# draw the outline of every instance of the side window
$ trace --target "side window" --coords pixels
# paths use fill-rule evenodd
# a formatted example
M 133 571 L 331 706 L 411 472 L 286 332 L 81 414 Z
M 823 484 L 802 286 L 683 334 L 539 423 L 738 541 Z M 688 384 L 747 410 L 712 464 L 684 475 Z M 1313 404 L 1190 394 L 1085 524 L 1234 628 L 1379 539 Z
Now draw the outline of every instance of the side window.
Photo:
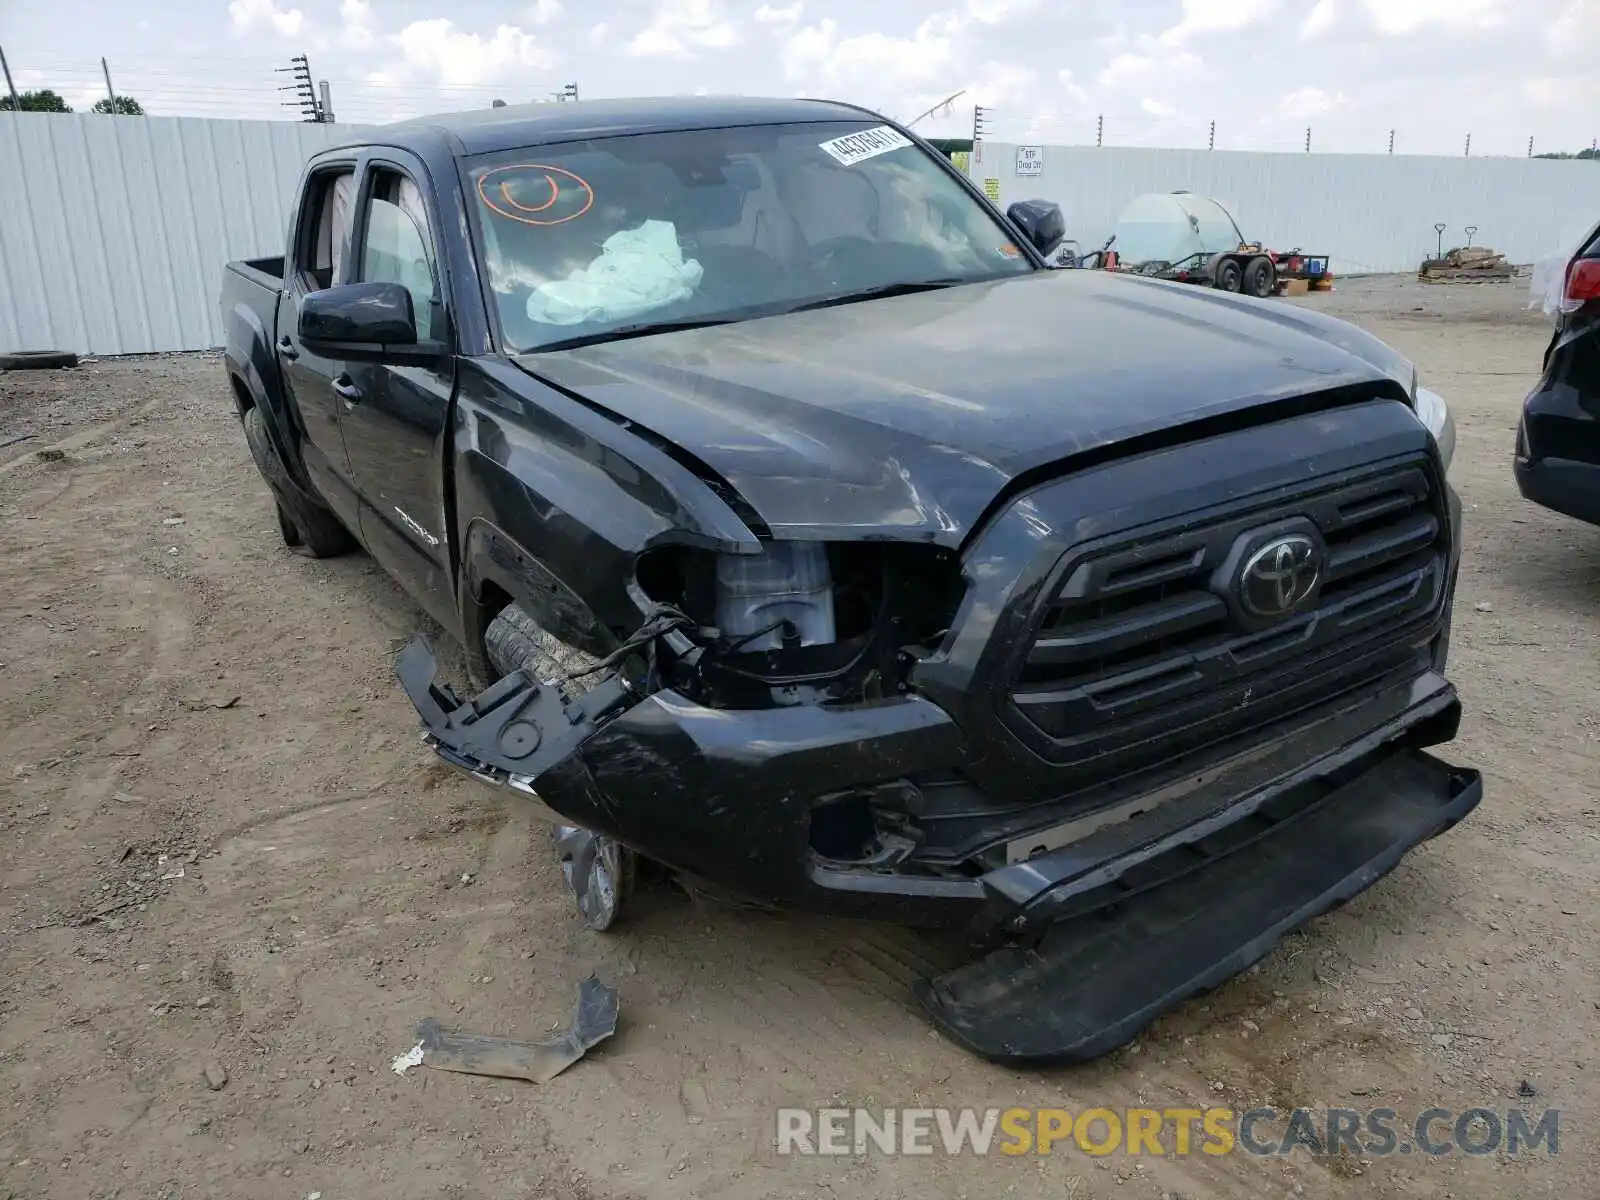
M 299 243 L 297 268 L 310 279 L 313 289 L 329 288 L 338 277 L 348 232 L 356 177 L 350 168 L 328 171 L 314 176 L 308 190 L 308 202 Z
M 395 171 L 374 170 L 364 232 L 360 279 L 365 282 L 401 283 L 411 294 L 420 340 L 436 337 L 434 301 L 438 298 L 436 262 L 425 209 L 419 190 L 411 180 Z

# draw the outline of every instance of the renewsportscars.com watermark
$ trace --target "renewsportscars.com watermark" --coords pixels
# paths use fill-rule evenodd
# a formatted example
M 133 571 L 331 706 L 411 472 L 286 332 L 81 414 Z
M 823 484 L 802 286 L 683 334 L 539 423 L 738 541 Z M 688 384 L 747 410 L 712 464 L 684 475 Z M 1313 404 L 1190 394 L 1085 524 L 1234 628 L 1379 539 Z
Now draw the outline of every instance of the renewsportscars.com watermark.
M 776 1112 L 776 1148 L 783 1155 L 861 1156 L 873 1153 L 900 1155 L 1045 1155 L 1056 1153 L 1151 1155 L 1287 1155 L 1299 1150 L 1316 1156 L 1467 1155 L 1559 1153 L 1560 1110 L 1428 1109 L 1406 1119 L 1392 1108 L 1353 1109 L 1257 1108 L 1239 1112 L 1225 1108 L 1091 1108 L 1074 1113 L 1064 1108 L 783 1108 Z

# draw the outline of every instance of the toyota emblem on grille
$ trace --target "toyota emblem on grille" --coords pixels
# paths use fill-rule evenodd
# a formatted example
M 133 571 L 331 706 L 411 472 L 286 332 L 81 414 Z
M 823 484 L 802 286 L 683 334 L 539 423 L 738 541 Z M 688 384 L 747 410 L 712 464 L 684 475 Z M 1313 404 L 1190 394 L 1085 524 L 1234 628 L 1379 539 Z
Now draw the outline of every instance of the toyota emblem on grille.
M 1288 616 L 1313 593 L 1319 583 L 1322 570 L 1322 552 L 1317 542 L 1305 534 L 1287 534 L 1270 539 L 1246 559 L 1237 582 L 1239 601 L 1244 609 L 1255 616 L 1267 618 Z

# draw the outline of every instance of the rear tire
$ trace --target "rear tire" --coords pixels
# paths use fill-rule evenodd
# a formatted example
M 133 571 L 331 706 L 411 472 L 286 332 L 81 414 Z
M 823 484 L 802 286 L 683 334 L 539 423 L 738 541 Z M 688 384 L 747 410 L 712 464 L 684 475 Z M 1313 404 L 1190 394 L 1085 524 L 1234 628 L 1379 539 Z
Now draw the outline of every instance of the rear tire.
M 1242 272 L 1238 261 L 1233 258 L 1225 258 L 1218 264 L 1215 274 L 1215 285 L 1218 290 L 1237 293 L 1241 290 L 1242 282 Z
M 1271 260 L 1264 256 L 1258 256 L 1249 262 L 1244 272 L 1243 287 L 1245 294 L 1262 299 L 1268 298 L 1274 293 L 1276 285 L 1275 267 Z
M 274 495 L 280 532 L 286 545 L 297 552 L 316 558 L 328 558 L 348 553 L 357 547 L 356 541 L 332 513 L 305 498 L 301 490 L 288 475 L 267 435 L 263 416 L 259 407 L 252 407 L 244 415 L 243 424 L 252 456 Z

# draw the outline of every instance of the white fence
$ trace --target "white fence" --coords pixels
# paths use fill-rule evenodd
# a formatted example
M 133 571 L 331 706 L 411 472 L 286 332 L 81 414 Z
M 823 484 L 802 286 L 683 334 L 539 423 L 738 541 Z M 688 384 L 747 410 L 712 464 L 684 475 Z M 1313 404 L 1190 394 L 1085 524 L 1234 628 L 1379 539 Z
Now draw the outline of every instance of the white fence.
M 281 253 L 293 189 L 308 155 L 360 128 L 280 122 L 0 113 L 0 350 L 63 349 L 98 355 L 203 349 L 221 344 L 217 291 L 225 261 Z M 1280 154 L 1046 146 L 1039 175 L 1018 177 L 1016 146 L 990 142 L 970 165 L 975 180 L 994 180 L 1001 203 L 1041 196 L 1063 204 L 1070 236 L 1089 249 L 1109 236 L 1120 208 L 1137 193 L 1185 189 L 1218 197 L 1229 205 L 1249 238 L 1331 255 L 1336 273 L 1412 270 L 1435 243 L 1434 223 L 1447 223 L 1446 246 L 1464 241 L 1464 226 L 1477 225 L 1476 239 L 1522 261 L 1534 261 L 1600 221 L 1600 162 Z
M 0 350 L 54 349 L 103 354 L 205 349 L 222 341 L 217 294 L 223 265 L 230 259 L 282 254 L 289 206 L 303 163 L 315 150 L 351 135 L 353 127 L 296 123 L 68 114 L 0 113 Z
M 1185 190 L 1217 198 L 1231 210 L 1246 237 L 1279 249 L 1301 248 L 1330 256 L 1335 274 L 1413 271 L 1436 247 L 1435 224 L 1445 223 L 1444 248 L 1464 244 L 1466 226 L 1477 226 L 1473 244 L 1489 246 L 1524 264 L 1572 245 L 1600 221 L 1600 161 L 1272 153 L 1049 146 L 1023 148 L 1043 158 L 1038 175 L 1017 175 L 1018 146 L 985 142 L 972 157 L 969 175 L 1007 205 L 1019 199 L 1054 199 L 1064 210 L 1069 236 L 1088 250 L 1098 248 L 1112 232 L 1121 207 L 1141 193 Z

